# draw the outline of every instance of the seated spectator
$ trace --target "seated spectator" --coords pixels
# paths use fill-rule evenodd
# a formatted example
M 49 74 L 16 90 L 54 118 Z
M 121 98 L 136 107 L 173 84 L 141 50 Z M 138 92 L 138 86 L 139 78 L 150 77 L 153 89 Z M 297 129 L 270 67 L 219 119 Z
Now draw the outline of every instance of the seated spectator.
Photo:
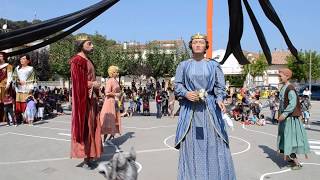
M 262 126 L 266 125 L 266 121 L 264 115 L 262 114 L 261 113 L 260 118 L 257 122 L 257 125 Z

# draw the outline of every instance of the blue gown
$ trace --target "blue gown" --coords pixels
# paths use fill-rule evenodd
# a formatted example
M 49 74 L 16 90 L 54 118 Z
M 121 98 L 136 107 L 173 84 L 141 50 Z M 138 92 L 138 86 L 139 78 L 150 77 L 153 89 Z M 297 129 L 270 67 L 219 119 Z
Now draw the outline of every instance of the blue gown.
M 222 101 L 225 95 L 225 88 L 224 75 L 219 64 L 215 61 L 210 61 L 204 60 L 198 61 L 190 59 L 180 63 L 177 68 L 175 79 L 175 94 L 183 99 L 180 100 L 180 106 L 181 106 L 176 134 L 175 145 L 179 152 L 178 180 L 235 180 L 236 178 L 232 159 L 229 147 L 229 142 L 220 108 L 216 104 L 217 101 Z M 194 102 L 188 101 L 185 97 L 187 91 L 196 91 L 202 89 L 206 90 L 209 93 L 206 102 Z

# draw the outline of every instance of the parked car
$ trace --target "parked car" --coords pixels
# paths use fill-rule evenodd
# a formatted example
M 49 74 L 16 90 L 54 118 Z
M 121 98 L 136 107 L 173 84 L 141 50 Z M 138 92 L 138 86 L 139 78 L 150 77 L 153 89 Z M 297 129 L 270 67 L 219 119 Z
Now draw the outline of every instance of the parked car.
M 312 84 L 311 87 L 311 94 L 312 92 L 311 96 L 311 100 L 320 100 L 320 84 Z M 306 87 L 310 88 L 309 87 L 309 85 L 305 85 L 301 87 L 299 91 L 299 95 L 302 95 L 304 90 L 305 90 Z

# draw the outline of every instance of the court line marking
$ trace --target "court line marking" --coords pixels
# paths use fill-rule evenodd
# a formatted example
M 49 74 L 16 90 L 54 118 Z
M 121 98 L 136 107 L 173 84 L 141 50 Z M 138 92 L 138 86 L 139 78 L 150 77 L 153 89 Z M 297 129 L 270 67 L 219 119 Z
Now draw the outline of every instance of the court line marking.
M 233 136 L 228 136 L 231 138 L 233 138 L 244 142 L 248 145 L 246 149 L 242 151 L 238 152 L 231 153 L 232 156 L 241 154 L 246 152 L 250 150 L 251 149 L 251 145 L 250 142 L 247 141 L 241 138 Z M 178 150 L 168 144 L 167 141 L 171 138 L 175 136 L 176 135 L 171 135 L 164 139 L 163 143 L 169 148 L 167 149 L 175 150 L 173 151 L 178 151 Z
M 43 139 L 55 140 L 60 141 L 70 142 L 70 140 L 66 139 L 55 138 L 42 136 L 38 136 L 27 134 L 17 133 L 9 132 L 8 134 L 18 135 L 22 136 L 31 137 Z
M 169 136 L 163 140 L 164 145 L 170 149 L 179 152 L 177 151 L 180 151 L 175 148 L 169 145 L 167 142 L 169 139 L 175 136 L 175 134 Z
M 170 148 L 159 148 L 157 149 L 149 149 L 134 151 L 138 154 L 143 153 L 146 153 L 159 152 L 173 150 Z M 116 152 L 119 151 L 117 152 L 122 151 L 115 145 L 110 145 L 106 146 L 103 147 L 111 147 L 115 148 Z M 114 153 L 110 153 L 106 154 L 103 154 L 102 157 L 105 157 L 114 155 Z
M 238 152 L 231 153 L 232 157 L 234 155 L 238 155 L 246 152 L 250 150 L 251 148 L 251 146 L 250 142 L 247 141 L 241 138 L 233 136 L 228 136 L 231 138 L 237 139 L 244 142 L 248 145 L 246 149 L 242 151 Z
M 0 165 L 9 165 L 20 164 L 37 163 L 46 162 L 55 161 L 68 160 L 72 159 L 69 157 L 65 157 L 61 158 L 51 158 L 47 159 L 29 160 L 18 161 L 4 162 L 0 162 Z M 163 148 L 161 149 L 156 149 L 142 150 L 135 152 L 138 153 L 142 153 L 157 152 L 171 150 L 168 148 Z M 142 165 L 136 161 L 136 165 L 137 164 L 139 168 L 138 167 L 138 171 L 139 173 L 142 169 Z M 115 154 L 114 153 L 110 153 L 108 154 L 103 154 L 101 157 L 111 156 Z
M 1 133 L 0 136 L 1 136 L 9 134 L 8 132 L 4 133 Z
M 320 144 L 320 141 L 317 141 L 309 140 L 309 143 L 312 144 Z
M 292 171 L 291 169 L 285 169 L 287 170 L 278 171 L 267 173 L 264 174 L 260 176 L 260 180 L 264 180 L 265 177 L 269 175 L 272 175 L 279 174 Z M 320 164 L 316 163 L 300 163 L 303 165 L 313 165 L 320 166 Z
M 135 152 L 139 154 L 140 153 L 146 153 L 155 152 L 168 151 L 173 149 L 167 148 L 160 148 L 158 149 L 152 149 L 142 150 Z
M 252 130 L 245 127 L 245 125 L 242 125 L 242 128 L 245 130 L 249 131 L 263 134 L 275 137 L 277 137 L 277 135 L 272 134 L 260 131 Z M 320 140 L 314 139 L 308 139 L 309 142 L 314 143 L 320 144 Z
M 320 150 L 320 146 L 310 146 L 310 148 L 316 150 Z
M 145 130 L 149 130 L 161 128 L 165 128 L 176 127 L 176 125 L 163 125 L 165 126 L 161 126 L 145 127 L 141 127 L 127 126 L 123 126 L 123 128 L 128 129 L 132 129 Z M 50 120 L 52 121 L 44 121 L 50 123 L 52 122 L 57 123 L 71 124 L 70 123 L 72 122 L 58 121 L 54 121 Z M 35 126 L 33 127 L 42 128 L 46 128 L 50 129 L 49 127 L 45 127 Z M 59 130 L 59 128 L 53 128 L 51 129 L 55 129 Z M 68 129 L 60 129 L 63 130 L 70 130 Z
M 246 128 L 244 124 L 242 124 L 242 127 L 244 130 L 254 132 L 267 135 L 274 137 L 278 137 L 276 135 L 264 132 L 260 131 L 253 130 Z
M 56 130 L 69 131 L 71 130 L 69 129 L 59 128 L 55 128 L 43 126 L 39 126 L 37 125 L 32 127 L 36 128 L 40 128 L 45 129 Z
M 247 128 L 243 125 L 242 126 L 242 127 L 244 130 L 263 134 L 274 137 L 278 138 L 277 137 L 277 136 L 273 134 L 266 133 L 261 131 L 252 130 Z M 320 140 L 312 139 L 308 139 L 309 144 L 320 144 Z M 312 146 L 310 146 L 310 148 L 315 147 L 314 149 L 319 149 L 320 147 Z
M 0 165 L 8 165 L 21 164 L 36 163 L 45 162 L 58 161 L 70 159 L 70 157 L 65 157 L 63 158 L 52 158 L 46 159 L 30 160 L 20 161 L 4 162 L 0 162 Z
M 316 142 L 320 142 L 320 140 L 314 139 L 308 139 L 310 143 L 310 141 Z
M 291 171 L 291 169 L 287 169 L 285 170 L 279 171 L 263 174 L 260 178 L 260 180 L 263 180 L 265 176 L 274 174 L 278 174 L 287 172 Z M 245 130 L 249 131 L 263 134 L 268 135 L 274 137 L 278 137 L 275 135 L 271 134 L 260 131 L 257 131 L 246 128 L 244 124 L 243 123 L 242 128 Z M 302 163 L 300 164 L 311 165 L 316 165 L 320 166 L 320 164 L 316 163 Z M 314 142 L 315 141 L 320 141 L 318 140 L 312 139 L 308 139 L 309 143 L 310 141 L 310 140 Z M 311 149 L 311 146 L 310 147 Z
M 176 127 L 176 125 L 167 125 L 163 126 L 159 126 L 149 127 L 142 128 L 144 127 L 137 127 L 125 126 L 122 128 L 129 129 L 133 129 L 146 130 L 150 130 L 154 129 L 163 128 Z
M 71 134 L 62 133 L 58 133 L 58 135 L 64 136 L 68 136 L 71 137 Z

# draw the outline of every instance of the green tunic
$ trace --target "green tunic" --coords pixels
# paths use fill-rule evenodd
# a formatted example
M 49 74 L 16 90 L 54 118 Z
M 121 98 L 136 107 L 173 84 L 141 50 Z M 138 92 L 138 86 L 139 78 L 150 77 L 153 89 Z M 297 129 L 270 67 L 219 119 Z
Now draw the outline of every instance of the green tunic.
M 279 123 L 278 134 L 277 145 L 278 143 L 278 150 L 282 150 L 284 153 L 284 155 L 290 155 L 291 153 L 302 154 L 306 154 L 310 152 L 310 149 L 305 129 L 303 126 L 302 122 L 300 121 L 298 117 L 287 116 L 293 112 L 298 102 L 297 101 L 297 96 L 294 90 L 290 90 L 288 94 L 289 103 L 287 107 L 284 109 L 284 98 L 286 89 L 289 85 L 285 85 L 281 88 L 279 97 L 280 99 L 280 105 L 279 112 L 280 114 L 286 116 L 285 120 Z

